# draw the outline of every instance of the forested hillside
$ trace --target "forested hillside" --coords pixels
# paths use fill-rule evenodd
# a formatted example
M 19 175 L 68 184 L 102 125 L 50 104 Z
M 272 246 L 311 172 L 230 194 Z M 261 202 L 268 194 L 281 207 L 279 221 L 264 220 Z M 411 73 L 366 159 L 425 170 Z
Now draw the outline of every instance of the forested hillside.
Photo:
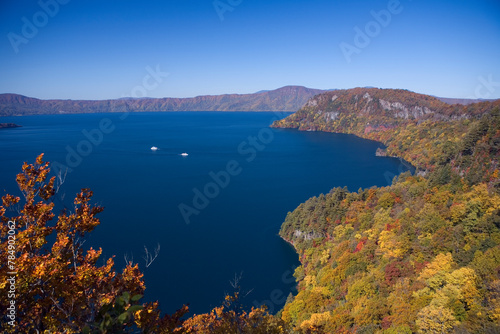
M 275 126 L 349 133 L 381 141 L 387 145 L 387 154 L 402 157 L 417 167 L 417 175 L 402 174 L 388 187 L 367 189 L 351 192 L 344 188 L 335 188 L 330 193 L 309 199 L 286 217 L 280 235 L 295 246 L 302 264 L 295 272 L 299 293 L 289 299 L 280 316 L 299 333 L 498 333 L 500 329 L 500 184 L 499 179 L 500 117 L 498 101 L 465 106 L 448 106 L 433 98 L 398 90 L 356 89 L 347 91 L 326 93 L 311 99 L 302 110 L 275 124 Z

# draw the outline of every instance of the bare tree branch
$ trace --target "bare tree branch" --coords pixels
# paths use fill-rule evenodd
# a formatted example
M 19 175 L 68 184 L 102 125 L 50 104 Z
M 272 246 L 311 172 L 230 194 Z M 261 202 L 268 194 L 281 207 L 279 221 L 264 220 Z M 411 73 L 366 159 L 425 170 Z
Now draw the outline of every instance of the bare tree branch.
M 241 271 L 239 275 L 238 276 L 235 272 L 234 279 L 229 281 L 231 286 L 235 289 L 239 289 L 240 288 L 240 284 L 239 284 L 242 278 L 243 271 L 242 273 Z
M 145 246 L 144 245 L 145 252 L 145 256 L 142 258 L 145 260 L 146 268 L 149 267 L 158 256 L 160 251 L 160 245 L 158 242 L 157 246 L 154 251 L 154 254 L 149 252 L 148 248 Z
M 61 201 L 63 201 L 65 196 L 65 193 L 61 194 L 59 194 L 59 191 L 61 187 L 64 183 L 65 182 L 68 171 L 67 167 L 64 171 L 64 175 L 61 170 L 59 170 L 56 176 L 55 191 L 55 193 L 59 195 Z
M 133 262 L 133 253 L 129 259 L 129 255 L 130 254 L 126 253 L 124 255 L 124 260 L 126 264 L 131 264 L 132 266 Z
M 240 281 L 241 281 L 243 276 L 243 272 L 239 272 L 241 273 L 239 275 L 235 273 L 234 278 L 234 279 L 229 281 L 232 287 L 236 292 L 240 293 L 241 291 Z M 253 290 L 254 289 L 252 289 L 248 291 L 241 297 L 243 298 L 249 295 Z

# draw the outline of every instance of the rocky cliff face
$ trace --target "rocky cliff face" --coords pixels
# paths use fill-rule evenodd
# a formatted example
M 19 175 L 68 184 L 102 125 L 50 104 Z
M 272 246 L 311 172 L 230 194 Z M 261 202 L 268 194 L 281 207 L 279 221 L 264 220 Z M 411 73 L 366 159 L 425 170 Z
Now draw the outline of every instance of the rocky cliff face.
M 427 120 L 444 121 L 466 119 L 482 115 L 486 110 L 490 110 L 492 105 L 500 105 L 500 100 L 466 105 L 450 105 L 434 97 L 403 90 L 368 88 L 356 88 L 347 90 L 338 90 L 323 93 L 312 98 L 296 113 L 281 121 L 276 122 L 274 126 L 334 132 L 352 133 L 362 136 L 375 132 L 384 131 L 409 122 L 421 122 Z
M 319 131 L 353 134 L 363 138 L 379 141 L 386 145 L 386 149 L 374 153 L 380 156 L 397 156 L 411 163 L 421 171 L 433 169 L 440 156 L 449 156 L 450 147 L 454 147 L 456 140 L 448 142 L 447 136 L 461 138 L 468 130 L 468 124 L 477 120 L 487 113 L 500 107 L 500 100 L 464 105 L 449 105 L 432 96 L 424 95 L 402 90 L 367 88 L 356 88 L 348 90 L 340 90 L 323 93 L 312 98 L 296 113 L 274 123 L 272 127 L 295 128 L 300 130 Z M 430 140 L 441 138 L 431 144 Z M 453 123 L 456 130 L 450 130 Z M 475 143 L 475 136 L 469 141 Z M 434 146 L 439 144 L 439 150 Z

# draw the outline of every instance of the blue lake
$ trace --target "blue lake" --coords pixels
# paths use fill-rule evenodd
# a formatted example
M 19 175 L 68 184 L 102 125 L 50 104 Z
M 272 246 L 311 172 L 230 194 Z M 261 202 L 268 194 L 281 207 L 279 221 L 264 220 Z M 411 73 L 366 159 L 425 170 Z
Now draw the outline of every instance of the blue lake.
M 336 186 L 346 186 L 352 191 L 363 188 L 388 185 L 394 176 L 408 169 L 398 159 L 375 157 L 375 151 L 380 144 L 353 136 L 268 128 L 274 119 L 286 117 L 286 113 L 173 112 L 156 113 L 60 115 L 3 117 L 0 121 L 21 124 L 22 128 L 0 130 L 0 193 L 18 193 L 15 177 L 24 161 L 33 162 L 38 154 L 45 153 L 45 160 L 53 162 L 56 170 L 68 167 L 69 171 L 58 195 L 58 206 L 71 208 L 74 195 L 82 188 L 91 188 L 94 193 L 94 203 L 104 206 L 106 210 L 99 215 L 102 223 L 90 235 L 85 246 L 102 247 L 104 259 L 115 254 L 116 267 L 123 268 L 125 255 L 139 264 L 145 275 L 147 300 L 159 300 L 163 311 L 171 313 L 185 304 L 190 304 L 191 314 L 205 312 L 221 303 L 225 294 L 233 291 L 229 281 L 242 274 L 240 283 L 243 292 L 250 292 L 242 301 L 249 306 L 267 303 L 271 311 L 276 312 L 283 306 L 286 298 L 294 289 L 293 270 L 300 263 L 292 247 L 278 237 L 278 231 L 287 213 L 309 198 L 329 191 Z M 161 247 L 159 255 L 149 267 L 144 266 L 144 245 L 152 252 L 158 243 Z

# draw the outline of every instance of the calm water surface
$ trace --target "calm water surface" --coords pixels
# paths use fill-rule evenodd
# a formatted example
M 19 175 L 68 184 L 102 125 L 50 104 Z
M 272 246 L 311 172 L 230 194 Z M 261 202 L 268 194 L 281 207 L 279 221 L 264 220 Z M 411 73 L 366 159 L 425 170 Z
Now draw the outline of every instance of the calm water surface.
M 242 274 L 241 286 L 244 292 L 251 291 L 243 301 L 250 306 L 266 302 L 273 312 L 282 307 L 288 294 L 294 291 L 293 270 L 299 263 L 295 251 L 277 235 L 286 214 L 308 198 L 328 191 L 335 186 L 346 186 L 353 191 L 362 188 L 387 185 L 395 175 L 408 169 L 396 159 L 375 157 L 374 153 L 379 144 L 347 135 L 272 129 L 267 128 L 275 118 L 283 118 L 288 114 L 262 113 L 173 112 L 169 113 L 103 114 L 3 117 L 0 121 L 21 124 L 22 128 L 0 130 L 0 188 L 2 192 L 18 193 L 15 177 L 24 161 L 33 162 L 36 156 L 44 151 L 46 161 L 57 162 L 56 169 L 71 168 L 58 196 L 58 207 L 71 207 L 74 196 L 83 186 L 94 190 L 94 202 L 106 208 L 100 216 L 101 223 L 89 237 L 86 246 L 102 247 L 105 258 L 115 255 L 116 265 L 120 268 L 125 264 L 124 255 L 138 263 L 145 274 L 147 300 L 159 300 L 163 311 L 171 313 L 188 302 L 193 313 L 206 312 L 221 303 L 225 293 L 232 291 L 230 280 Z M 159 256 L 147 269 L 144 264 L 144 246 L 152 251 L 159 243 L 161 247 Z M 155 153 L 149 149 L 153 146 L 160 148 Z

